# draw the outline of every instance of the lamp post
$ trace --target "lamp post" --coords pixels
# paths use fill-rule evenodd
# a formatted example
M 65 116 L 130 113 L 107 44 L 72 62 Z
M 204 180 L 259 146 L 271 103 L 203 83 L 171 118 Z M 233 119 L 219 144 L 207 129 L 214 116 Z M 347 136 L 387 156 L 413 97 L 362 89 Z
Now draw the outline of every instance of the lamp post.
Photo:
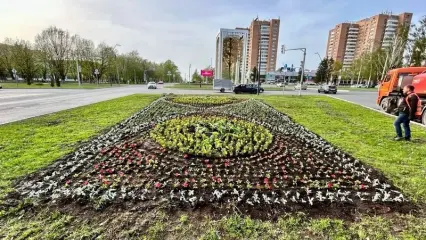
M 189 68 L 188 77 L 188 85 L 191 80 L 191 64 L 189 64 Z
M 118 44 L 115 44 L 114 49 L 113 47 L 114 51 L 116 63 L 116 66 L 117 78 L 119 86 L 120 86 L 120 78 L 118 68 L 117 58 L 117 54 L 115 52 L 116 47 L 120 47 L 122 45 Z M 112 87 L 112 82 L 111 85 Z
M 319 56 L 318 57 L 320 58 L 320 61 L 322 61 L 322 59 L 319 53 L 318 52 L 314 53 Z
M 322 59 L 319 53 L 318 52 L 314 53 L 319 56 L 318 57 L 320 58 L 320 65 L 322 61 Z M 322 75 L 321 77 L 321 84 L 323 82 Z
M 301 75 L 300 81 L 299 96 L 301 96 L 301 91 L 303 82 L 304 74 L 305 63 L 306 55 L 306 48 L 300 48 L 286 49 L 284 44 L 283 46 L 282 44 L 282 48 L 281 53 L 284 54 L 285 54 L 286 51 L 301 50 L 303 53 L 303 59 L 301 69 L 302 74 Z

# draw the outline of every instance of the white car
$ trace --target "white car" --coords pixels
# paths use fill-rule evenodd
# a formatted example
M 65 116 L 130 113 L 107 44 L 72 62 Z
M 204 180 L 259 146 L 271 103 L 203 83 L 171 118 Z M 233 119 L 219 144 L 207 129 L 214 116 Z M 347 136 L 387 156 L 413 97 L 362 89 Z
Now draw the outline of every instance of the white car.
M 148 89 L 157 89 L 157 84 L 154 82 L 149 82 L 147 86 L 148 86 Z
M 278 88 L 279 87 L 283 87 L 284 85 L 285 84 L 281 82 L 276 84 Z

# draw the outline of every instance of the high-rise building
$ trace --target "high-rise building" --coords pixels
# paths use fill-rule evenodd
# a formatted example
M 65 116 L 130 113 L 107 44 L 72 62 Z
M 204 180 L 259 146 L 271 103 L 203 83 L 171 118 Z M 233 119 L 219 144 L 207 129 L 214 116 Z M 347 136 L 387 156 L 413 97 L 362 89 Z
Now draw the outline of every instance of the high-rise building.
M 260 62 L 260 74 L 265 75 L 269 71 L 275 71 L 276 67 L 277 56 L 279 35 L 280 19 L 260 20 L 257 18 L 251 22 L 249 29 L 248 63 L 247 67 L 251 71 L 254 67 L 259 68 L 259 60 Z M 259 56 L 259 51 L 260 53 L 260 59 Z
M 387 47 L 391 45 L 394 38 L 398 31 L 398 27 L 402 25 L 407 26 L 411 25 L 412 13 L 406 13 L 406 12 L 396 15 L 387 12 L 351 23 L 343 23 L 337 24 L 334 28 L 329 31 L 326 53 L 326 57 L 330 57 L 343 63 L 343 67 L 346 68 L 350 66 L 356 58 L 367 52 L 372 52 L 377 49 Z

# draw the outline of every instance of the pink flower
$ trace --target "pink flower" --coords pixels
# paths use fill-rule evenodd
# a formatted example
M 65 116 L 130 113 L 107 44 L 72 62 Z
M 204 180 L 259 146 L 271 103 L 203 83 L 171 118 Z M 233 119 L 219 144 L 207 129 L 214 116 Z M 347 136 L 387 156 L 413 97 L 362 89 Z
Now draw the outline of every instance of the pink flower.
M 269 183 L 269 179 L 268 178 L 264 178 L 264 184 L 268 184 Z
M 175 173 L 176 178 L 177 177 L 180 176 L 180 173 Z
M 120 177 L 123 177 L 124 176 L 124 172 L 121 171 L 118 173 Z
M 188 187 L 189 183 L 188 185 L 188 182 L 185 181 L 183 184 L 183 187 L 186 187 L 184 188 Z
M 160 188 L 161 187 L 161 183 L 157 182 L 153 185 L 157 188 Z
M 100 167 L 99 166 L 98 164 L 95 164 L 94 167 L 96 170 Z
M 329 182 L 327 185 L 328 188 L 332 188 L 333 187 L 333 183 Z
M 89 183 L 87 180 L 83 182 L 83 185 L 88 185 Z
M 71 180 L 67 180 L 66 183 L 66 185 L 69 185 L 71 182 Z
M 207 168 L 212 168 L 212 166 L 213 165 L 209 164 L 208 163 Z

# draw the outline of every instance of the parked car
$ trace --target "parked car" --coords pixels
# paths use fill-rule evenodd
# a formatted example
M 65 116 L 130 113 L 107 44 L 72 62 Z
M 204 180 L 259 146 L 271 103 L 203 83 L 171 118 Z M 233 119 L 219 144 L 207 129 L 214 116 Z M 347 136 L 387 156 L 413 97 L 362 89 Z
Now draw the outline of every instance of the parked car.
M 283 87 L 285 85 L 283 84 L 285 83 L 281 82 L 276 84 L 278 88 L 279 87 Z
M 326 94 L 331 93 L 336 94 L 337 92 L 337 87 L 334 85 L 324 84 L 319 86 L 318 93 L 322 93 L 322 92 Z
M 301 87 L 301 90 L 307 90 L 307 85 L 306 84 L 302 84 L 302 86 L 299 84 L 298 84 L 294 86 L 294 90 L 300 90 Z
M 162 81 L 158 81 L 158 84 L 164 84 L 164 82 Z
M 155 82 L 149 82 L 148 85 L 148 89 L 157 89 L 157 86 Z
M 352 87 L 350 88 L 368 88 L 368 86 L 364 84 L 355 84 L 350 86 Z
M 258 88 L 257 84 L 241 84 L 234 87 L 233 91 L 235 94 L 244 93 L 250 93 L 254 94 L 257 93 Z M 264 90 L 261 86 L 259 89 L 260 94 L 261 93 L 265 91 Z

